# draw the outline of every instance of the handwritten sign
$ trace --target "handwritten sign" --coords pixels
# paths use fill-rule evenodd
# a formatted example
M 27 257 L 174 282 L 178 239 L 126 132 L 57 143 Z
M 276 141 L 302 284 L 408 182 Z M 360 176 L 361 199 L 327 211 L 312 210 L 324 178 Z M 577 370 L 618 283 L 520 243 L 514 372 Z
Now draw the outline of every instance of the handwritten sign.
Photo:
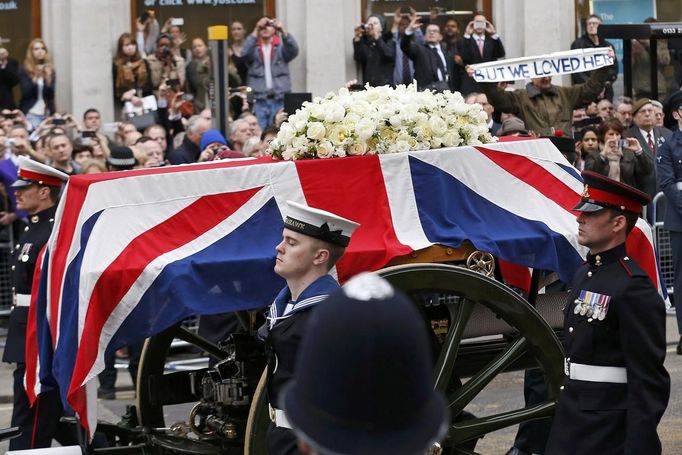
M 471 65 L 474 70 L 473 78 L 478 82 L 497 82 L 528 79 L 590 71 L 603 67 L 612 65 L 614 61 L 608 55 L 609 47 L 602 48 L 579 49 L 538 56 L 501 60 Z

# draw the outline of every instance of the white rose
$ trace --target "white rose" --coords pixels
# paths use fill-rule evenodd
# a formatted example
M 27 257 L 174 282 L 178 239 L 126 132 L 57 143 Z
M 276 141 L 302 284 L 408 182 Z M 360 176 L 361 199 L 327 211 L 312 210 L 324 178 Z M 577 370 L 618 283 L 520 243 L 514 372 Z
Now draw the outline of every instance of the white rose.
M 345 111 L 344 107 L 340 104 L 335 102 L 329 102 L 326 107 L 325 118 L 325 122 L 339 122 L 343 119 L 345 115 Z
M 367 153 L 367 144 L 364 142 L 356 142 L 352 144 L 351 144 L 347 151 L 348 156 L 349 155 L 363 155 Z
M 405 152 L 410 151 L 410 145 L 408 141 L 404 140 L 398 140 L 400 141 L 396 141 L 395 146 L 396 151 L 399 152 Z
M 296 158 L 296 154 L 297 150 L 292 148 L 286 148 L 282 153 L 282 159 L 287 160 L 292 160 Z
M 299 149 L 307 149 L 308 141 L 305 137 L 299 136 L 297 136 L 292 140 L 291 147 Z
M 329 129 L 327 137 L 335 146 L 339 146 L 343 144 L 345 140 L 349 138 L 351 134 L 349 129 L 343 125 L 339 124 Z
M 461 139 L 457 133 L 456 131 L 448 131 L 442 138 L 442 140 L 443 146 L 448 147 L 454 147 L 459 145 L 461 141 Z
M 356 133 L 359 139 L 364 142 L 370 138 L 375 133 L 376 129 L 376 124 L 374 120 L 367 118 L 363 118 L 358 121 L 356 128 Z
M 317 146 L 317 156 L 321 158 L 327 158 L 333 156 L 334 152 L 334 148 L 333 144 L 329 141 L 324 141 L 320 142 Z
M 429 125 L 432 131 L 434 136 L 440 136 L 444 135 L 447 130 L 447 124 L 441 117 L 437 116 L 432 116 L 429 120 Z
M 326 134 L 326 130 L 324 126 L 321 122 L 310 122 L 308 125 L 306 134 L 307 138 L 314 140 L 323 140 Z
M 348 113 L 342 121 L 342 124 L 346 127 L 352 130 L 356 127 L 356 125 L 359 121 L 361 119 L 360 116 L 354 113 Z
M 319 120 L 323 120 L 325 117 L 325 110 L 323 105 L 321 104 L 313 104 L 310 108 L 310 117 Z
M 285 121 L 281 126 L 277 136 L 278 141 L 281 145 L 286 146 L 290 144 L 295 135 L 295 131 L 291 124 Z

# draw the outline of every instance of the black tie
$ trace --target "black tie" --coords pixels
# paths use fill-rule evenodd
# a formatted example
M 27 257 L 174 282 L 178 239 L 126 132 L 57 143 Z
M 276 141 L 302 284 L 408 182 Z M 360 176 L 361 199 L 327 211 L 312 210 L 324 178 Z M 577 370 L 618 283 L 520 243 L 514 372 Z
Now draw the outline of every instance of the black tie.
M 405 53 L 401 51 L 399 52 L 402 52 L 402 75 L 403 81 L 402 81 L 405 85 L 409 85 L 412 81 L 412 77 L 410 73 L 409 61 L 409 57 Z
M 440 56 L 436 47 L 431 47 L 431 52 L 432 50 L 433 57 L 437 63 L 436 64 L 435 70 L 436 78 L 441 81 L 443 80 L 447 80 L 447 72 L 443 63 L 443 61 Z M 438 78 L 438 69 L 440 70 L 442 77 L 443 78 Z

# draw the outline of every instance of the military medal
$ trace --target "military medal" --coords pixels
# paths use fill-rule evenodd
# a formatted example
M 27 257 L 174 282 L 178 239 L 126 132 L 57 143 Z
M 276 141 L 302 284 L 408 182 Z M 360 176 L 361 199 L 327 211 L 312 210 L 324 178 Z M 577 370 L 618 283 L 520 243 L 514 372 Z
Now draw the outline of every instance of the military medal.
M 32 243 L 25 243 L 22 248 L 19 258 L 20 261 L 25 263 L 28 262 L 29 258 L 29 254 L 32 248 Z
M 581 290 L 579 297 L 575 302 L 579 302 L 574 311 L 577 315 L 579 312 L 581 316 L 586 316 L 592 320 L 596 319 L 600 320 L 604 320 L 608 311 L 611 297 L 593 292 L 591 291 Z

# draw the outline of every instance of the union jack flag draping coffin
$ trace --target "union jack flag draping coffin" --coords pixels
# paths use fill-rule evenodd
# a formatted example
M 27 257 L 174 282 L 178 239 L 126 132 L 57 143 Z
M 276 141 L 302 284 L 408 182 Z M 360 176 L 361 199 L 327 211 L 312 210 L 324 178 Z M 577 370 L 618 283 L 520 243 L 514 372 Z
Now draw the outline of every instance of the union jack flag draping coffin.
M 32 399 L 45 387 L 59 386 L 64 404 L 72 408 L 91 435 L 96 429 L 96 378 L 104 366 L 104 352 L 156 333 L 190 315 L 258 308 L 268 304 L 285 283 L 273 273 L 275 247 L 282 237 L 284 201 L 293 200 L 336 213 L 361 224 L 336 270 L 341 282 L 361 271 L 379 269 L 393 258 L 435 244 L 457 247 L 465 240 L 503 260 L 529 267 L 556 271 L 563 281 L 570 281 L 586 252 L 578 243 L 574 207 L 582 191 L 581 178 L 547 139 L 397 154 L 286 162 L 268 159 L 228 161 L 72 177 L 59 204 L 54 230 L 45 251 L 35 308 L 27 350 L 29 369 L 25 382 Z M 628 239 L 630 251 L 661 289 L 649 227 L 642 221 Z

